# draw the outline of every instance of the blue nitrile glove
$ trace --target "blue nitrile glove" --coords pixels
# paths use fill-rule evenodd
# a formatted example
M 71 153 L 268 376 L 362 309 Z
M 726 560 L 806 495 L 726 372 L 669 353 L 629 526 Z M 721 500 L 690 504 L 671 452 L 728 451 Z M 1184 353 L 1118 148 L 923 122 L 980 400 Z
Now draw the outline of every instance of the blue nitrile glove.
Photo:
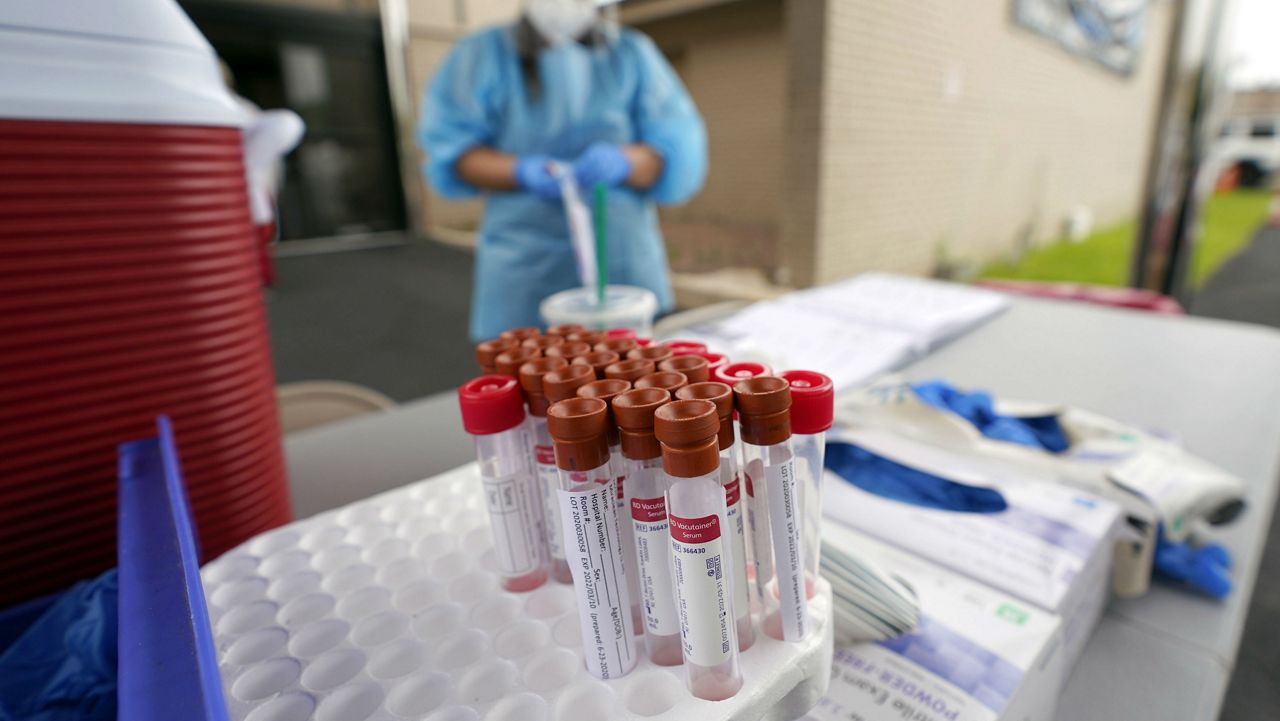
M 117 709 L 117 573 L 113 569 L 92 580 L 76 584 L 53 603 L 0 657 L 0 721 L 115 721 Z
M 1002 416 L 995 412 L 993 400 L 989 394 L 979 391 L 966 394 L 940 379 L 912 385 L 913 389 L 921 401 L 930 406 L 955 413 L 968 421 L 985 436 L 993 439 L 1041 449 L 1053 453 L 1061 453 L 1069 448 L 1070 443 L 1057 418 L 1053 416 L 1030 418 Z
M 611 188 L 621 185 L 631 173 L 631 164 L 619 145 L 603 142 L 596 142 L 587 148 L 573 163 L 573 169 L 576 181 L 580 188 L 590 188 L 599 183 Z
M 949 511 L 980 513 L 1000 512 L 1007 509 L 1007 503 L 999 492 L 990 488 L 966 485 L 934 476 L 887 459 L 848 443 L 827 442 L 824 465 L 849 483 L 867 492 L 890 499 L 923 507 Z
M 1219 544 L 1209 544 L 1196 548 L 1187 543 L 1171 543 L 1161 533 L 1154 556 L 1154 568 L 1159 574 L 1185 584 L 1215 599 L 1222 600 L 1230 594 L 1232 583 L 1228 571 L 1231 565 L 1230 553 Z
M 547 200 L 559 200 L 561 196 L 559 181 L 550 173 L 550 159 L 546 156 L 534 155 L 520 157 L 515 168 L 515 179 L 520 188 L 531 192 Z

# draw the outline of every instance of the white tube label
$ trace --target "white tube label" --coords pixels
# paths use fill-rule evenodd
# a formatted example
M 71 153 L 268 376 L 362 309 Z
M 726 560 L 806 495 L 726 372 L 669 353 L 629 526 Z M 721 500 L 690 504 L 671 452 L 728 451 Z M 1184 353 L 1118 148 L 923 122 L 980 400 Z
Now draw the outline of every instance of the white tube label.
M 669 530 L 664 496 L 646 499 L 631 498 L 631 516 L 634 527 L 640 578 L 643 596 L 645 625 L 648 632 L 660 636 L 674 635 L 680 630 L 668 552 Z
M 616 483 L 611 481 L 594 489 L 582 491 L 558 490 L 564 534 L 564 547 L 573 577 L 579 612 L 585 659 L 589 672 L 602 679 L 617 678 L 629 672 L 636 662 L 629 592 L 625 578 L 625 563 L 616 508 Z
M 796 479 L 792 458 L 766 468 L 766 481 L 770 523 L 775 559 L 783 634 L 787 641 L 800 641 L 808 633 L 808 625 L 801 540 L 796 499 Z
M 622 455 L 614 454 L 611 458 L 611 467 L 614 471 L 616 487 L 616 506 L 619 523 L 619 536 L 626 561 L 626 573 L 627 583 L 633 594 L 639 593 L 641 586 L 637 558 L 636 542 L 633 524 L 625 522 L 630 514 L 624 490 L 626 475 L 621 469 L 625 469 L 625 461 Z M 632 627 L 643 622 L 638 602 L 631 612 L 634 614 Z M 638 600 L 636 596 L 631 597 Z
M 717 666 L 729 660 L 735 644 L 730 594 L 724 574 L 724 557 L 719 516 L 713 515 L 688 519 L 669 514 L 673 577 L 677 588 L 681 635 L 686 662 L 706 667 Z
M 731 531 L 731 563 L 735 614 L 737 618 L 742 618 L 751 612 L 748 596 L 748 581 L 746 575 L 746 546 L 739 478 L 735 476 L 732 482 L 725 486 L 726 498 L 726 522 Z
M 764 498 L 758 495 L 753 479 L 762 479 L 764 475 L 762 460 L 754 460 L 748 464 L 744 477 L 747 496 L 747 533 L 752 544 L 756 585 L 761 596 L 765 595 L 767 586 L 774 576 L 773 557 L 768 519 L 768 510 Z
M 511 474 L 498 477 L 481 476 L 499 570 L 503 576 L 517 576 L 534 571 L 541 564 L 540 553 L 542 543 L 537 521 L 540 515 L 532 504 L 537 500 L 527 493 L 528 479 L 522 474 Z
M 559 484 L 558 468 L 555 463 L 553 446 L 537 445 L 535 449 L 535 457 L 538 481 L 542 497 L 546 541 L 550 556 L 554 559 L 561 559 L 565 557 L 563 545 L 563 533 L 561 529 L 559 501 L 557 495 Z

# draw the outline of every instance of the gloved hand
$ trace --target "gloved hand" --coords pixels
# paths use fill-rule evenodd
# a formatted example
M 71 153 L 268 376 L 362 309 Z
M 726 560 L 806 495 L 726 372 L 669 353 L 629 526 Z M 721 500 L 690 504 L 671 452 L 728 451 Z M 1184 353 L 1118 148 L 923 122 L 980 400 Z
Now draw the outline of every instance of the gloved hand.
M 561 196 L 559 181 L 550 173 L 550 157 L 537 155 L 519 157 L 515 170 L 515 179 L 520 188 L 531 192 L 547 200 L 559 200 Z
M 1212 543 L 1195 548 L 1188 543 L 1174 543 L 1167 540 L 1161 532 L 1154 558 L 1154 568 L 1161 575 L 1183 583 L 1215 599 L 1222 600 L 1231 593 L 1232 581 L 1228 572 L 1232 564 L 1230 554 L 1222 545 Z
M 584 191 L 599 183 L 611 188 L 621 185 L 631 173 L 631 163 L 619 145 L 603 142 L 596 142 L 587 148 L 573 163 L 573 169 L 577 183 Z
M 968 421 L 985 436 L 993 439 L 1041 449 L 1055 454 L 1067 451 L 1070 443 L 1061 425 L 1056 417 L 1027 418 L 1002 416 L 995 412 L 993 398 L 987 393 L 979 391 L 964 393 L 944 381 L 935 380 L 912 385 L 913 389 L 920 400 L 927 405 L 956 414 Z

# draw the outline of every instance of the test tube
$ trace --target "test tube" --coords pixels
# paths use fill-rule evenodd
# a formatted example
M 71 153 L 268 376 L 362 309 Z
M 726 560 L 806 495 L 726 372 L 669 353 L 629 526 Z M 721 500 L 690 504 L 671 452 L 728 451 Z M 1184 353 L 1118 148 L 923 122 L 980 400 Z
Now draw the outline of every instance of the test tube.
M 801 641 L 808 633 L 807 599 L 804 587 L 804 562 L 800 531 L 800 512 L 796 496 L 796 476 L 791 440 L 790 414 L 791 400 L 789 383 L 784 379 L 768 375 L 737 382 L 734 387 L 735 403 L 739 418 L 746 464 L 745 473 L 758 500 L 767 499 L 773 562 L 774 587 L 762 594 L 765 607 L 764 631 L 772 637 L 788 641 Z
M 634 381 L 633 388 L 661 388 L 673 394 L 679 389 L 688 385 L 688 378 L 682 373 L 671 371 L 659 371 L 642 376 Z
M 555 466 L 553 445 L 547 426 L 546 413 L 550 403 L 544 392 L 543 378 L 547 373 L 568 367 L 568 363 L 562 358 L 537 358 L 522 365 L 519 370 L 519 381 L 524 393 L 528 410 L 527 433 L 527 452 L 534 470 L 539 502 L 539 527 L 543 540 L 543 548 L 550 561 L 554 576 L 558 565 L 563 568 L 558 578 L 563 579 L 567 570 L 563 548 L 553 544 L 559 528 L 558 515 L 549 514 L 546 499 L 551 493 L 546 488 L 548 476 L 558 489 L 558 472 Z
M 561 357 L 570 362 L 591 352 L 590 347 L 587 343 L 578 341 L 565 341 L 564 343 L 547 347 L 544 351 L 544 355 L 548 357 Z
M 768 502 L 761 489 L 755 487 L 752 477 L 743 473 L 743 484 L 746 495 L 747 518 L 746 531 L 751 550 L 752 567 L 751 574 L 755 581 L 756 599 L 763 607 L 768 584 L 774 579 L 774 568 Z M 772 373 L 769 367 L 760 363 L 746 362 L 730 363 L 725 359 L 717 365 L 712 364 L 712 380 L 732 386 L 738 381 Z M 739 469 L 745 469 L 746 463 L 741 442 L 736 444 L 733 453 Z
M 538 473 L 544 498 L 544 516 L 548 533 L 547 538 L 551 559 L 551 574 L 554 579 L 563 583 L 572 583 L 572 578 L 565 556 L 563 545 L 563 532 L 557 493 L 559 485 L 558 471 L 553 455 L 540 448 L 538 456 Z M 551 404 L 574 397 L 578 388 L 595 380 L 595 376 L 590 367 L 583 365 L 571 365 L 548 372 L 542 379 L 545 398 Z M 621 523 L 627 522 L 622 518 Z
M 792 398 L 791 417 L 793 447 L 795 452 L 803 554 L 805 565 L 806 597 L 812 598 L 816 590 L 815 582 L 818 576 L 821 546 L 821 504 L 825 446 L 825 432 L 832 427 L 834 412 L 834 391 L 831 379 L 820 373 L 802 370 L 783 371 L 778 375 L 788 381 Z
M 717 369 L 729 363 L 728 357 L 724 354 L 711 352 L 694 353 L 707 360 L 711 371 L 712 379 L 715 380 L 715 373 Z
M 657 365 L 673 356 L 671 349 L 662 345 L 652 345 L 644 347 L 638 347 L 628 351 L 626 357 L 629 359 L 647 360 Z
M 672 399 L 667 391 L 656 388 L 626 390 L 613 399 L 611 405 L 621 430 L 621 448 L 626 461 L 630 520 L 633 526 L 636 549 L 636 563 L 639 580 L 638 593 L 643 605 L 643 624 L 648 656 L 653 663 L 664 666 L 678 665 L 682 660 L 679 619 L 671 573 L 670 546 L 665 500 L 668 483 L 663 469 L 661 448 L 654 435 L 654 412 Z
M 655 372 L 656 366 L 650 361 L 639 359 L 624 359 L 605 367 L 604 372 L 606 378 L 626 380 L 632 382 L 647 374 Z
M 495 371 L 496 375 L 518 376 L 519 368 L 525 363 L 540 357 L 542 353 L 536 348 L 514 347 L 499 354 L 494 358 Z
M 585 384 L 576 391 L 579 398 L 597 398 L 608 404 L 606 434 L 610 457 L 610 463 L 616 483 L 616 505 L 619 518 L 628 518 L 630 500 L 629 489 L 626 482 L 627 470 L 626 462 L 621 452 L 619 427 L 612 411 L 612 400 L 618 395 L 631 389 L 631 382 L 616 378 L 609 378 Z M 620 526 L 621 541 L 629 559 L 635 559 L 635 544 L 632 524 L 625 523 Z M 632 608 L 633 622 L 637 634 L 643 631 L 643 611 L 639 597 L 635 595 Z M 639 580 L 634 563 L 627 566 L 627 578 L 632 589 L 639 589 Z
M 594 345 L 593 350 L 600 351 L 612 351 L 624 357 L 629 351 L 638 347 L 637 341 L 633 338 L 607 337 Z
M 610 351 L 593 351 L 574 358 L 572 363 L 586 365 L 590 367 L 595 371 L 597 379 L 605 379 L 605 369 L 609 366 L 619 361 L 620 357 L 617 353 Z
M 515 592 L 529 591 L 546 583 L 547 571 L 542 553 L 543 539 L 538 537 L 539 503 L 528 458 L 523 426 L 525 417 L 522 395 L 515 379 L 509 376 L 487 375 L 470 381 L 459 388 L 458 395 L 464 429 L 474 437 L 478 464 L 489 514 L 498 568 L 504 590 Z
M 610 502 L 616 495 L 616 481 L 611 470 L 607 439 L 608 405 L 597 398 L 575 398 L 557 402 L 548 409 L 548 423 L 553 440 L 560 481 L 558 493 L 563 521 L 564 545 L 573 577 L 586 665 L 589 672 L 601 679 L 619 678 L 632 670 L 637 660 L 632 616 L 627 611 L 633 600 L 626 572 L 628 556 L 619 542 L 619 521 L 616 504 Z
M 696 355 L 688 354 L 686 355 L 678 355 L 659 363 L 658 370 L 684 374 L 690 384 L 710 381 L 710 367 L 706 359 Z
M 542 355 L 547 355 L 546 350 L 551 347 L 563 344 L 565 341 L 564 337 L 548 335 L 528 338 L 520 342 L 521 347 L 537 349 Z
M 719 382 L 701 382 L 681 388 L 674 393 L 677 400 L 705 400 L 714 403 L 719 423 L 718 443 L 720 470 L 720 482 L 725 492 L 727 529 L 731 537 L 729 548 L 733 576 L 732 580 L 739 650 L 744 651 L 753 646 L 755 635 L 751 614 L 750 593 L 744 505 L 741 495 L 741 477 L 736 451 L 737 447 L 733 419 L 734 397 L 731 387 Z
M 673 575 L 681 624 L 682 651 L 688 686 L 693 697 L 715 701 L 730 698 L 742 687 L 742 676 L 739 668 L 732 586 L 732 564 L 726 553 L 727 545 L 721 530 L 727 528 L 725 494 L 720 482 L 718 441 L 719 423 L 714 404 L 704 400 L 679 400 L 663 405 L 655 413 L 655 433 L 661 444 L 664 469 L 670 483 L 666 496 Z
M 585 332 L 586 328 L 579 324 L 563 324 L 550 327 L 546 330 L 546 335 L 551 335 L 565 337 L 575 333 Z
M 606 338 L 605 334 L 602 332 L 588 330 L 571 333 L 565 337 L 567 341 L 585 342 L 592 347 Z
M 537 327 L 520 327 L 507 330 L 500 333 L 499 337 L 513 339 L 517 341 L 522 341 L 531 338 L 540 336 L 541 333 Z
M 740 381 L 761 376 L 768 376 L 773 374 L 771 368 L 763 363 L 751 362 L 726 363 L 713 369 L 712 374 L 712 379 L 732 386 Z
M 491 375 L 496 373 L 495 359 L 498 355 L 519 345 L 519 342 L 511 338 L 497 338 L 476 344 L 475 351 L 475 357 L 481 371 L 482 375 Z
M 666 341 L 665 345 L 672 350 L 673 354 L 677 356 L 686 355 L 697 355 L 708 351 L 706 344 L 698 341 L 679 340 Z

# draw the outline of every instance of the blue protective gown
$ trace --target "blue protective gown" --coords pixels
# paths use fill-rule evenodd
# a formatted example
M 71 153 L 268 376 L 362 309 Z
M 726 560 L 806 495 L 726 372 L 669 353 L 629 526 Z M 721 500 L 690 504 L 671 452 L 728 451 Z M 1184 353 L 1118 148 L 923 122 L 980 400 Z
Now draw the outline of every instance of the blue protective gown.
M 418 138 L 428 157 L 425 169 L 429 182 L 446 198 L 468 198 L 481 191 L 458 177 L 456 161 L 472 147 L 485 146 L 518 156 L 540 154 L 569 163 L 594 142 L 646 143 L 664 158 L 663 172 L 655 185 L 643 192 L 621 186 L 608 192 L 608 282 L 652 289 L 664 311 L 673 305 L 665 252 L 654 205 L 684 202 L 700 189 L 706 173 L 706 135 L 702 119 L 675 73 L 646 35 L 624 28 L 602 48 L 570 43 L 539 51 L 537 63 L 542 85 L 539 98 L 531 102 L 526 92 L 516 48 L 514 25 L 484 30 L 458 42 L 427 89 Z M 513 326 L 541 325 L 537 305 L 550 294 L 580 285 L 563 204 L 522 191 L 489 193 L 479 236 L 470 332 L 474 340 L 488 339 Z

